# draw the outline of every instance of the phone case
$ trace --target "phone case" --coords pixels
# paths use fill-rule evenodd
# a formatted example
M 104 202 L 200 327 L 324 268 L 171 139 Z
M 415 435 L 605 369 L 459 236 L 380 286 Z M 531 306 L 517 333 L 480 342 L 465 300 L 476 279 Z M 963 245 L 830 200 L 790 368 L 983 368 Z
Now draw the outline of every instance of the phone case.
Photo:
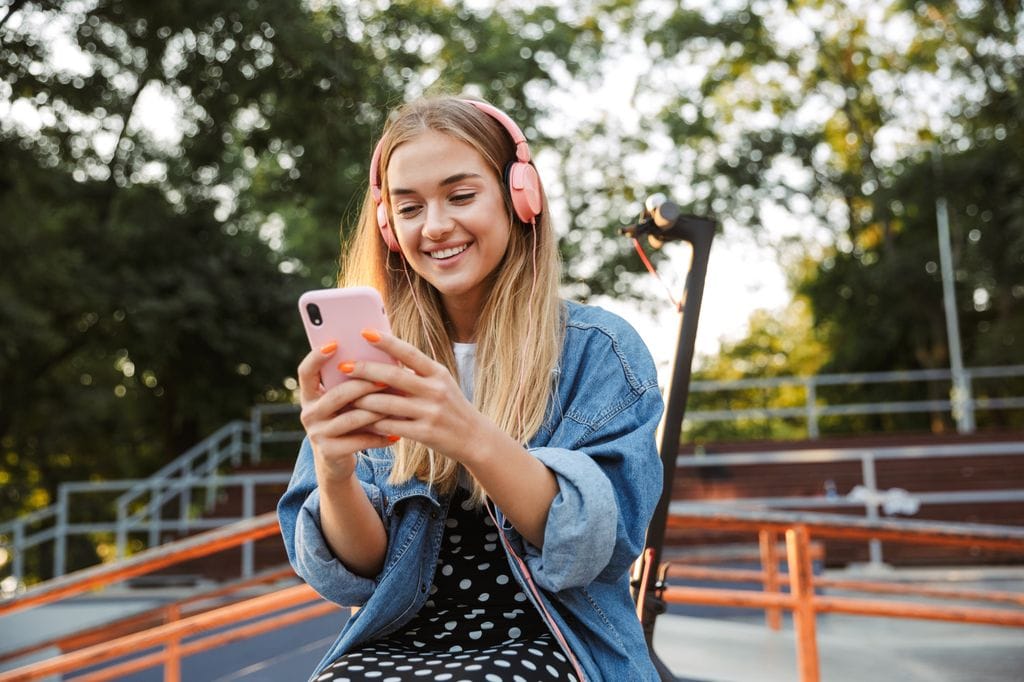
M 361 331 L 366 327 L 390 333 L 390 326 L 380 294 L 372 287 L 350 287 L 307 291 L 300 297 L 298 305 L 303 324 L 312 349 L 318 349 L 333 341 L 337 342 L 338 349 L 332 358 L 321 370 L 321 383 L 328 389 L 351 378 L 340 370 L 336 366 L 343 361 L 372 361 L 395 364 L 395 360 L 388 354 L 376 348 L 361 336 Z

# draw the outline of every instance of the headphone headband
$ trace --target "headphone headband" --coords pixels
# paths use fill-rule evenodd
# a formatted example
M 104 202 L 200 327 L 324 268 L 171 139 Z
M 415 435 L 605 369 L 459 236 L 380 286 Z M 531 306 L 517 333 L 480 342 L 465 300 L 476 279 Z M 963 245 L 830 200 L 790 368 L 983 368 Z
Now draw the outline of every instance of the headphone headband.
M 516 160 L 510 163 L 506 171 L 506 175 L 511 201 L 517 217 L 525 223 L 534 223 L 537 217 L 543 209 L 543 196 L 539 177 L 532 163 L 530 151 L 524 134 L 511 118 L 498 108 L 486 102 L 466 99 L 457 100 L 469 104 L 498 122 L 508 133 L 515 144 Z M 376 205 L 377 222 L 384 240 L 391 251 L 401 251 L 388 220 L 387 209 L 384 203 L 380 170 L 381 151 L 383 142 L 383 137 L 375 147 L 371 160 L 369 175 L 369 182 L 371 193 Z

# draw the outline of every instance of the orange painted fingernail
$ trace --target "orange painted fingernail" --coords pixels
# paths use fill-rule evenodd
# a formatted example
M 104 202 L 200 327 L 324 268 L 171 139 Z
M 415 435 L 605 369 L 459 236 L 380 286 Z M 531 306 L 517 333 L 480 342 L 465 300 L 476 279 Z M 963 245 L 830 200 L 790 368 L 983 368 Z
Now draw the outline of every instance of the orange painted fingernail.
M 345 361 L 347 362 L 342 362 L 337 366 L 338 370 L 342 372 L 347 374 L 352 372 L 355 368 L 354 363 Z
M 324 345 L 320 348 L 320 352 L 324 355 L 330 355 L 336 351 L 339 345 L 335 342 L 331 342 Z
M 375 386 L 379 387 L 380 388 L 388 388 L 389 385 L 383 382 L 374 382 Z
M 362 337 L 368 341 L 372 343 L 380 342 L 381 338 L 380 334 L 376 331 L 372 329 L 363 329 L 361 332 Z
M 402 437 L 395 435 L 388 435 L 387 438 L 388 442 L 393 443 L 398 442 L 401 438 Z

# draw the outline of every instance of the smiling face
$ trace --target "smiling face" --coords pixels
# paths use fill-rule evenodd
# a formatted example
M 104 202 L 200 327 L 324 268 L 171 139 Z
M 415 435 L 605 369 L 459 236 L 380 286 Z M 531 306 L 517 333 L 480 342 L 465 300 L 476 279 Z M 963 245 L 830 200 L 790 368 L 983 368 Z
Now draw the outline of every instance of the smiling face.
M 503 188 L 494 170 L 479 152 L 467 143 L 433 130 L 428 130 L 396 147 L 391 154 L 387 170 L 387 189 L 393 228 L 404 256 L 412 268 L 437 289 L 461 341 L 472 338 L 476 320 L 490 291 L 491 277 L 504 256 L 508 246 L 511 223 L 505 204 Z

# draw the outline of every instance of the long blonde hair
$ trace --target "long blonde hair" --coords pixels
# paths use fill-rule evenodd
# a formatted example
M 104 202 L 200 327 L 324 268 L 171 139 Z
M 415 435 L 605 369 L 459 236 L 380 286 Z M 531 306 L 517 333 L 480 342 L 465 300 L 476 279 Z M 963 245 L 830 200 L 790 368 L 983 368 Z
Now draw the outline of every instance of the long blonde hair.
M 523 445 L 542 426 L 553 385 L 553 372 L 560 355 L 564 331 L 558 289 L 561 267 L 556 241 L 545 209 L 533 224 L 525 224 L 516 217 L 505 190 L 506 217 L 510 222 L 510 238 L 504 257 L 491 276 L 491 291 L 477 321 L 474 403 L 478 410 Z M 438 291 L 409 267 L 401 253 L 389 251 L 381 237 L 376 218 L 376 204 L 368 190 L 354 234 L 342 254 L 338 286 L 369 285 L 380 290 L 395 334 L 447 367 L 457 377 L 452 337 Z M 393 149 L 430 129 L 468 144 L 481 154 L 502 186 L 505 167 L 516 155 L 510 135 L 497 121 L 466 102 L 450 97 L 420 99 L 399 108 L 386 126 L 382 138 L 379 169 L 382 194 L 387 198 L 387 168 Z M 422 444 L 404 439 L 395 445 L 395 459 L 389 481 L 400 484 L 415 476 L 448 494 L 458 485 L 461 467 L 453 460 L 437 454 Z M 483 488 L 473 479 L 472 497 L 478 504 L 484 500 Z

